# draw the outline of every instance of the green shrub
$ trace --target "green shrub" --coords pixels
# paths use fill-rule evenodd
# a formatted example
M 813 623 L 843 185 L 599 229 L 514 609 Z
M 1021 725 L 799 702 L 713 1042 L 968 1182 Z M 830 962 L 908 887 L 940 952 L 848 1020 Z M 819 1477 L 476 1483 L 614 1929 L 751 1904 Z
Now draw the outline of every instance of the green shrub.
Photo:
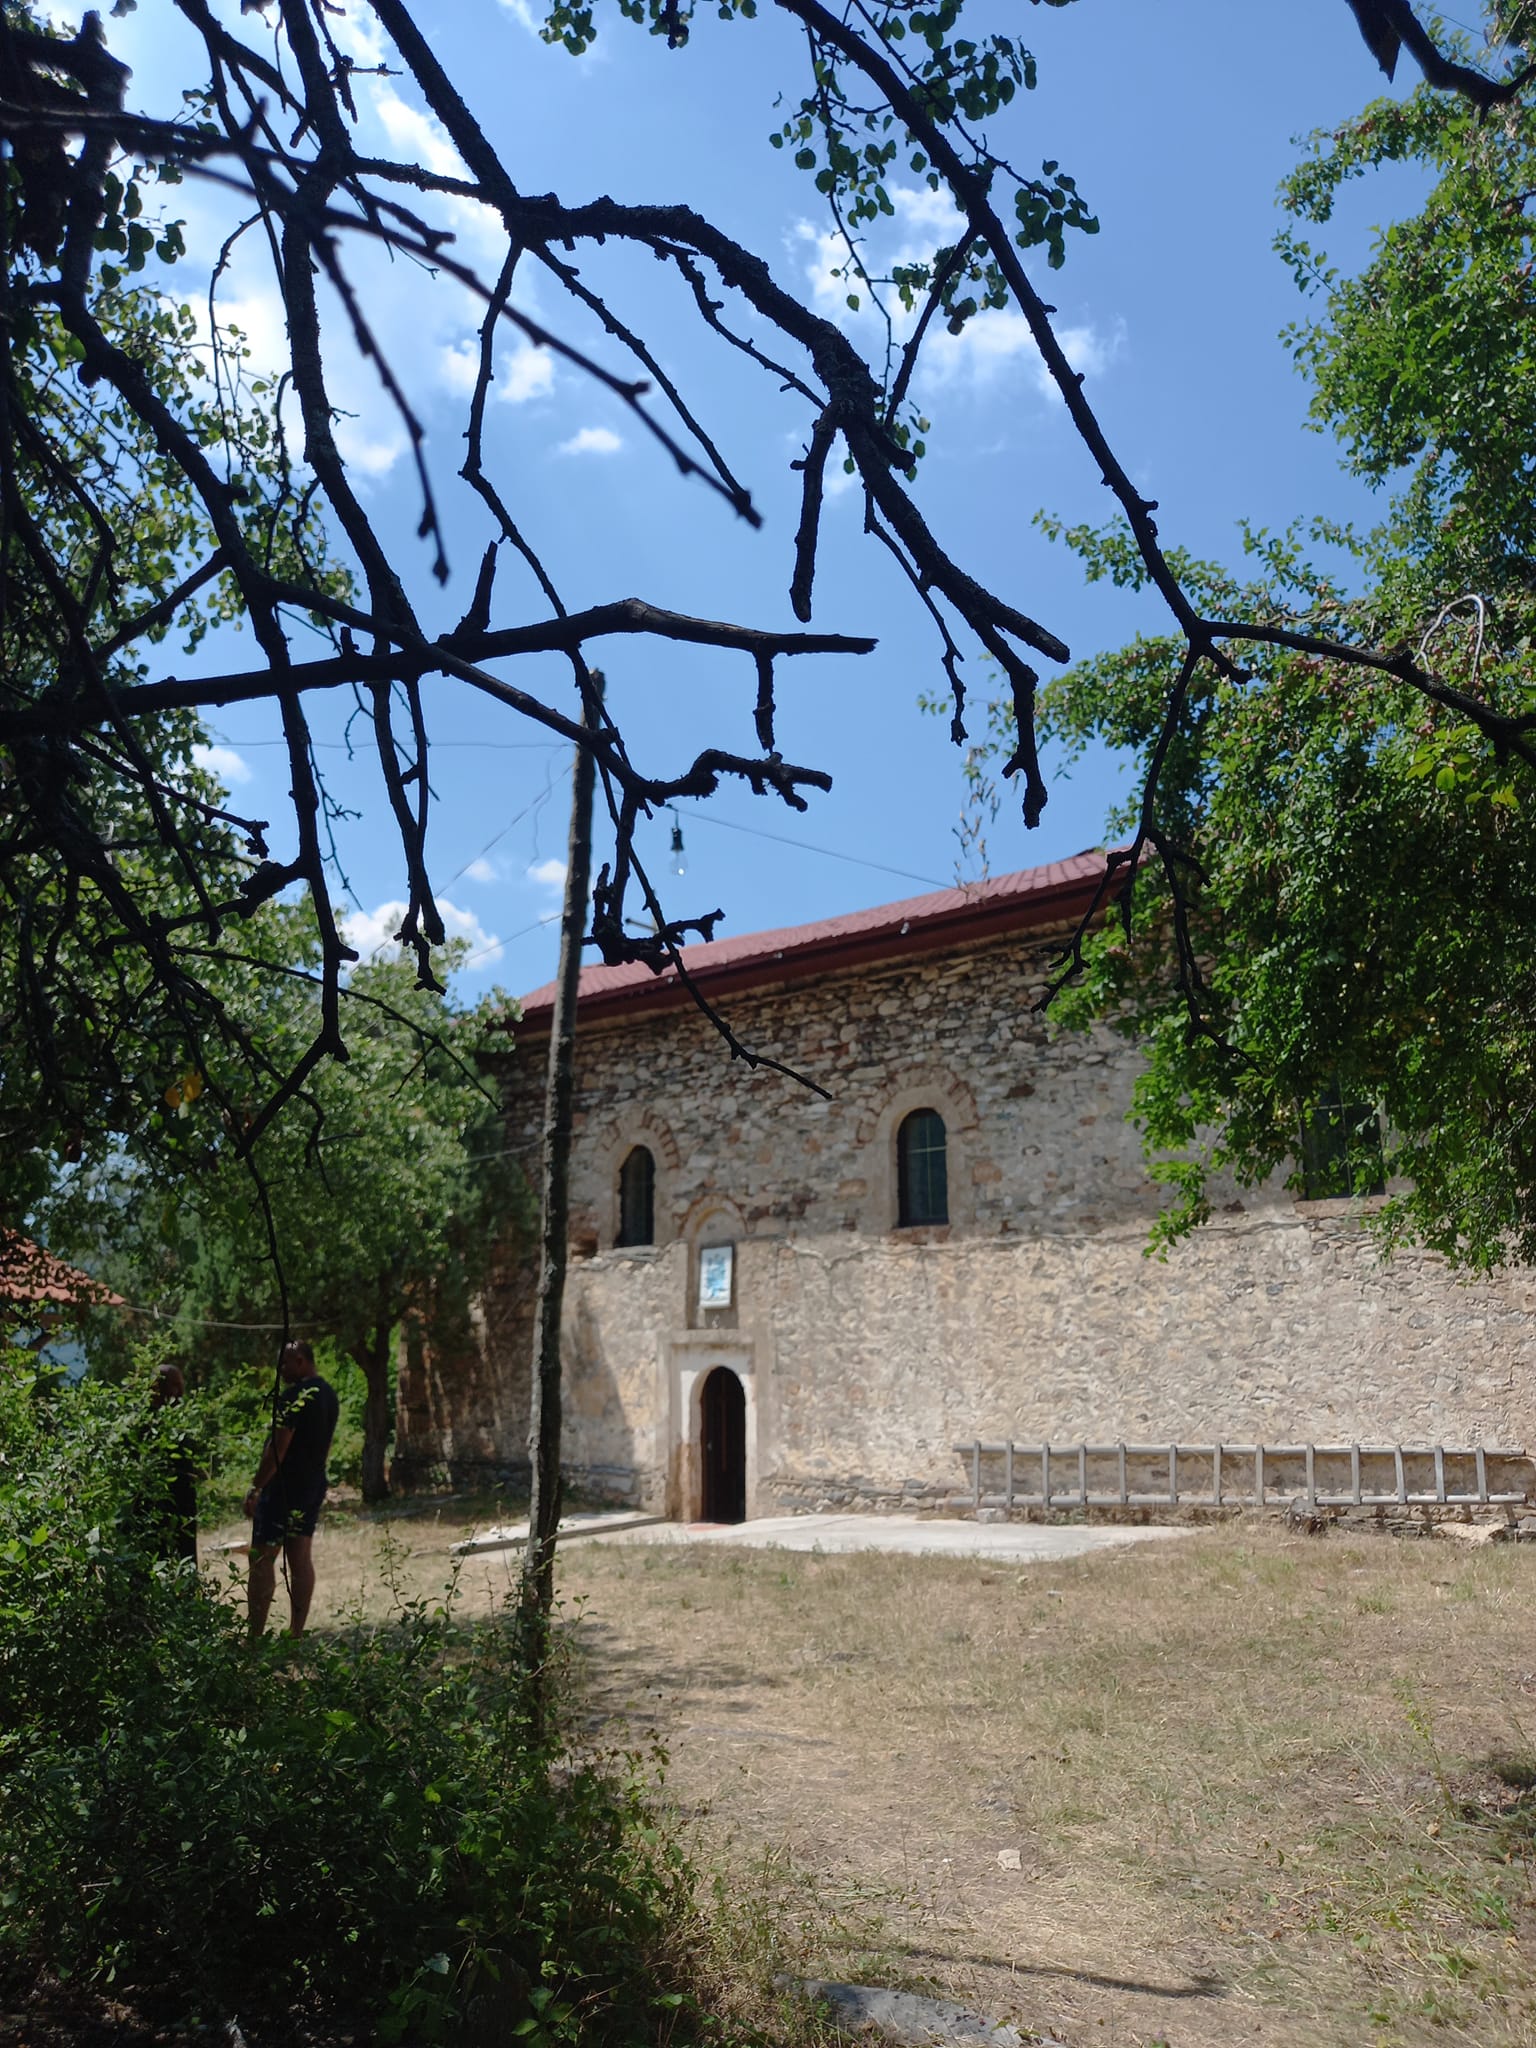
M 523 1722 L 524 1687 L 509 1626 L 461 1627 L 446 1610 L 402 1609 L 391 1627 L 247 1647 L 237 1613 L 207 1595 L 192 1568 L 155 1562 L 144 1539 L 143 1500 L 161 1425 L 147 1418 L 141 1385 L 66 1387 L 40 1379 L 26 1354 L 0 1353 L 0 1974 L 15 1988 L 47 1972 L 176 2020 L 239 2021 L 263 2043 L 303 2029 L 427 2041 L 453 2033 L 476 1998 L 490 1998 L 526 2048 L 559 2041 L 652 2041 L 671 2032 L 686 2004 L 665 1963 L 688 1908 L 690 1877 L 679 1851 L 651 1824 L 638 1763 L 580 1755 L 563 1738 L 535 1747 Z

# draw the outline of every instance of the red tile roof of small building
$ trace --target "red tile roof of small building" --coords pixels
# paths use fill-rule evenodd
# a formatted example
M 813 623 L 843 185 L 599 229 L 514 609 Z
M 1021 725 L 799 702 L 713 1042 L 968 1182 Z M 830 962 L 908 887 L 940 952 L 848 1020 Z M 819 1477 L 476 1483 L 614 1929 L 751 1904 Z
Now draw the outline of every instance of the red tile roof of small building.
M 46 1308 L 87 1306 L 122 1306 L 120 1296 L 16 1231 L 0 1230 L 0 1305 Z
M 688 974 L 707 995 L 804 978 L 843 968 L 974 944 L 982 940 L 1074 920 L 1086 913 L 1105 874 L 1106 854 L 1094 848 L 1061 861 L 803 925 L 736 936 L 684 947 L 681 957 Z M 680 1007 L 692 1000 L 675 967 L 670 965 L 657 976 L 644 963 L 596 964 L 581 969 L 578 1014 L 583 1019 Z M 548 1030 L 557 986 L 552 980 L 521 999 L 521 1030 Z

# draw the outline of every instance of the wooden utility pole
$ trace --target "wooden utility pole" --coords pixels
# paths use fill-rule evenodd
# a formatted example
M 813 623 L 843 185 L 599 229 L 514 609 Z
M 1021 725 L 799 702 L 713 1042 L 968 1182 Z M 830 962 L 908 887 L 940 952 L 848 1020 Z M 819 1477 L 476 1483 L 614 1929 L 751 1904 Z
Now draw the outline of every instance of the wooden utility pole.
M 568 1241 L 569 1182 L 577 997 L 589 892 L 595 771 L 589 748 L 576 748 L 558 974 L 549 1045 L 543 1136 L 542 1232 L 529 1429 L 531 1492 L 521 1595 L 523 1630 L 534 1715 L 542 1723 L 556 1530 L 561 1512 L 561 1328 Z M 603 676 L 593 671 L 582 724 L 593 731 L 603 692 Z

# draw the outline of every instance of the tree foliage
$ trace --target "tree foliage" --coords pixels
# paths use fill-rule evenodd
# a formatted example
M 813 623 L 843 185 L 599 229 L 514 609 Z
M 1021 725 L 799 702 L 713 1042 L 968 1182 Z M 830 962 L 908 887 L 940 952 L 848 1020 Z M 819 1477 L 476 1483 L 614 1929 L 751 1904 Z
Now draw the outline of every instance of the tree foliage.
M 497 1243 L 526 1219 L 529 1194 L 508 1156 L 496 1093 L 478 1065 L 494 1000 L 464 1012 L 419 989 L 404 962 L 379 960 L 355 967 L 347 983 L 350 1058 L 318 1068 L 301 1098 L 268 1125 L 246 1159 L 220 1146 L 221 1100 L 234 1099 L 240 1079 L 236 1064 L 186 1077 L 179 1100 L 162 1105 L 163 1134 L 154 1154 L 74 1177 L 57 1217 L 80 1237 L 89 1232 L 138 1302 L 159 1312 L 172 1340 L 195 1375 L 271 1353 L 283 1331 L 328 1338 L 357 1362 L 367 1384 L 361 1480 L 365 1499 L 385 1494 L 392 1344 L 407 1314 L 444 1330 L 462 1328 Z M 319 1003 L 318 946 L 301 912 L 269 909 L 257 922 L 270 958 L 248 964 L 243 986 L 223 988 L 225 1004 L 278 1066 L 295 1061 L 314 1037 Z
M 1378 577 L 1389 572 L 1393 552 L 1445 592 L 1528 592 L 1536 568 L 1536 367 L 1527 333 L 1536 305 L 1531 263 L 1530 193 L 1536 181 L 1536 117 L 1529 88 L 1500 109 L 1482 115 L 1460 98 L 1422 88 L 1403 101 L 1378 100 L 1335 132 L 1319 137 L 1282 189 L 1285 206 L 1306 229 L 1326 227 L 1341 192 L 1386 164 L 1411 164 L 1432 181 L 1424 206 L 1380 235 L 1370 261 L 1358 276 L 1340 275 L 1305 234 L 1287 229 L 1276 246 L 1320 314 L 1291 328 L 1287 338 L 1313 387 L 1312 420 L 1341 441 L 1346 468 L 1370 483 L 1396 485 L 1389 526 L 1376 540 L 1371 568 Z M 1536 17 L 1524 7 L 1525 33 L 1536 33 Z
M 1180 558 L 1179 575 L 1203 611 L 1276 629 L 1236 673 L 1189 664 L 1178 637 L 1155 634 L 1068 670 L 1043 699 L 1044 727 L 1075 751 L 1094 738 L 1131 752 L 1148 776 L 1141 797 L 1110 823 L 1128 842 L 1120 912 L 1080 946 L 1088 972 L 1061 1004 L 1067 1016 L 1110 1015 L 1149 1047 L 1135 1106 L 1155 1168 L 1178 1192 L 1160 1233 L 1172 1237 L 1208 1215 L 1214 1175 L 1252 1185 L 1279 1171 L 1301 1188 L 1305 1125 L 1321 1101 L 1379 1107 L 1385 1122 L 1387 1172 L 1400 1182 L 1380 1221 L 1474 1267 L 1536 1258 L 1536 791 L 1521 736 L 1536 730 L 1536 539 L 1530 490 L 1536 447 L 1529 198 L 1536 185 L 1536 104 L 1528 87 L 1487 114 L 1425 85 L 1404 102 L 1379 102 L 1317 143 L 1283 189 L 1285 204 L 1309 228 L 1325 224 L 1342 185 L 1387 161 L 1410 161 L 1431 173 L 1423 209 L 1382 233 L 1362 274 L 1343 277 L 1293 228 L 1278 245 L 1317 310 L 1289 338 L 1314 387 L 1313 421 L 1339 436 L 1350 468 L 1396 489 L 1374 530 L 1247 534 L 1245 575 Z M 1141 588 L 1146 568 L 1122 529 L 1055 530 L 1095 577 Z M 1372 679 L 1336 659 L 1336 642 L 1389 650 L 1436 675 L 1437 690 L 1412 686 L 1390 658 Z M 995 706 L 997 748 L 1008 744 L 1008 709 Z

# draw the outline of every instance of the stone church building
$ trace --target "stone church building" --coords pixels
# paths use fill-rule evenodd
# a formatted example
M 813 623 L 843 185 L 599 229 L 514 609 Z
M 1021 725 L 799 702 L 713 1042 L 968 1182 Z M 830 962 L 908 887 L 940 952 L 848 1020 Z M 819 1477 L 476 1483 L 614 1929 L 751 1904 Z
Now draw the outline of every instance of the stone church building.
M 918 1504 L 967 1491 L 971 1440 L 1524 1444 L 1534 1281 L 1523 1272 L 1466 1285 L 1425 1252 L 1382 1263 L 1360 1220 L 1370 1197 L 1305 1201 L 1278 1187 L 1244 1197 L 1163 1261 L 1144 1254 L 1158 1198 L 1125 1115 L 1138 1054 L 1115 1034 L 1059 1032 L 1032 1009 L 1062 938 L 1091 902 L 1103 856 L 1085 856 L 805 926 L 689 947 L 688 971 L 746 1045 L 816 1080 L 826 1099 L 778 1073 L 736 1063 L 672 971 L 590 966 L 581 976 L 565 1366 L 565 1467 L 579 1489 L 688 1518 L 729 1519 L 817 1506 Z M 510 1253 L 481 1306 L 472 1350 L 449 1358 L 409 1344 L 400 1374 L 396 1469 L 467 1476 L 524 1471 L 535 1268 Z M 535 1181 L 553 986 L 528 996 L 502 1073 L 508 1138 Z

